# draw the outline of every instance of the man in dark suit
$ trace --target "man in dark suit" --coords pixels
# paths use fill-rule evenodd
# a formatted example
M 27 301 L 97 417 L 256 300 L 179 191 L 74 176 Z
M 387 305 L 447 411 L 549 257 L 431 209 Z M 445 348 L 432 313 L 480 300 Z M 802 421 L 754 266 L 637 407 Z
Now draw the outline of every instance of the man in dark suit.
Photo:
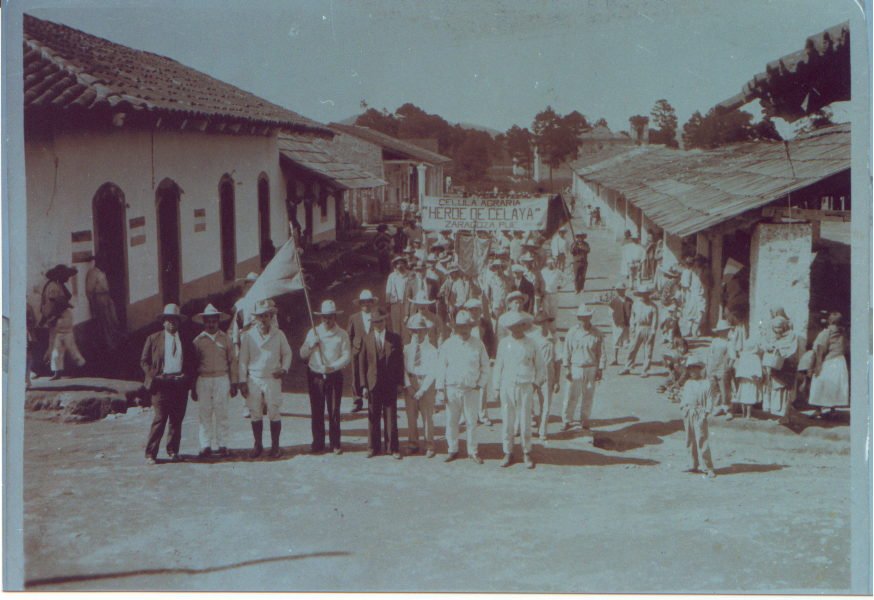
M 520 265 L 515 265 L 511 268 L 513 279 L 509 291 L 518 291 L 525 295 L 526 299 L 523 305 L 523 311 L 530 313 L 533 299 L 535 295 L 535 289 L 533 283 L 524 277 L 525 268 Z
M 367 458 L 379 454 L 382 446 L 381 442 L 380 419 L 384 421 L 386 448 L 398 461 L 402 458 L 399 452 L 399 437 L 397 423 L 397 398 L 404 388 L 404 361 L 402 341 L 400 335 L 386 330 L 386 312 L 379 307 L 371 316 L 372 327 L 371 332 L 364 337 L 362 349 L 359 358 L 364 397 L 368 399 L 369 438 Z
M 361 311 L 351 316 L 347 330 L 352 350 L 353 390 L 354 403 L 352 413 L 363 410 L 362 387 L 363 389 L 361 374 L 359 368 L 359 358 L 362 348 L 363 339 L 372 329 L 371 324 L 372 310 L 378 300 L 369 290 L 362 290 L 358 300 Z
M 151 335 L 147 340 L 141 356 L 141 366 L 145 373 L 144 387 L 152 394 L 152 403 L 154 414 L 145 452 L 147 464 L 155 464 L 159 448 L 169 419 L 168 440 L 165 448 L 172 462 L 182 462 L 179 452 L 181 437 L 181 427 L 186 411 L 189 392 L 196 363 L 196 353 L 190 342 L 181 340 L 179 334 L 179 326 L 184 317 L 180 313 L 178 305 L 168 304 L 157 319 L 163 321 L 163 330 Z

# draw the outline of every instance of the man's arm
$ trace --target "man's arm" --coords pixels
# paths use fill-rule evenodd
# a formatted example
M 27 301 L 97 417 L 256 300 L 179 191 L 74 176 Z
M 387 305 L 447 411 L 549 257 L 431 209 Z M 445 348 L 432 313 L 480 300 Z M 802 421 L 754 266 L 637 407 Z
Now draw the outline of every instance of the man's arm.
M 308 359 L 311 355 L 317 344 L 316 339 L 315 329 L 311 329 L 308 333 L 302 346 L 300 350 L 300 355 L 302 359 Z M 240 362 L 242 363 L 242 353 Z
M 479 347 L 479 362 L 480 376 L 477 382 L 477 387 L 480 388 L 486 387 L 490 374 L 490 360 L 485 349 L 485 347 L 480 340 Z
M 547 375 L 546 366 L 542 354 L 535 344 L 531 343 L 534 353 L 535 379 L 535 384 L 539 386 L 540 385 L 547 380 Z
M 281 331 L 279 331 L 280 353 L 280 357 L 281 369 L 287 373 L 290 369 L 293 358 L 292 350 L 285 334 Z
M 504 352 L 502 351 L 504 347 L 503 345 L 499 345 L 496 355 L 494 366 L 492 368 L 492 387 L 496 392 L 500 392 L 502 373 L 503 375 L 504 360 L 503 356 Z
M 341 370 L 351 363 L 351 346 L 349 338 L 345 331 L 341 329 L 340 332 L 340 357 L 329 365 L 335 370 Z

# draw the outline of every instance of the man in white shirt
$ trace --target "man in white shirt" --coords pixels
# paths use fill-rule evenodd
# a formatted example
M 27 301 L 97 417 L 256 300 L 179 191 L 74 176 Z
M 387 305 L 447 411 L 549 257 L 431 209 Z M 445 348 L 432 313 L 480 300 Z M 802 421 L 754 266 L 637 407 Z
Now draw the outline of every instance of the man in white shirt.
M 412 275 L 408 270 L 409 264 L 408 259 L 402 256 L 396 258 L 391 262 L 394 270 L 388 277 L 386 285 L 386 301 L 391 319 L 391 331 L 395 332 L 404 337 L 404 323 L 409 316 L 410 308 L 410 302 L 414 297 Z
M 639 243 L 637 237 L 632 237 L 630 242 L 622 246 L 621 254 L 621 266 L 622 274 L 626 276 L 629 288 L 634 289 L 640 286 L 643 263 L 646 257 L 645 249 Z
M 428 341 L 429 323 L 422 314 L 415 314 L 410 319 L 407 326 L 414 336 L 411 342 L 404 347 L 405 377 L 405 401 L 408 426 L 408 445 L 406 451 L 407 456 L 419 452 L 418 420 L 420 413 L 423 421 L 426 453 L 426 458 L 433 458 L 436 453 L 434 447 L 434 425 L 433 420 L 436 392 L 433 383 L 424 390 L 421 385 L 430 371 L 436 367 L 438 356 L 437 349 Z
M 271 448 L 267 457 L 276 458 L 280 456 L 279 441 L 281 429 L 281 417 L 280 410 L 283 399 L 281 388 L 281 378 L 286 375 L 291 365 L 292 353 L 285 334 L 272 324 L 277 310 L 272 300 L 262 300 L 257 303 L 252 312 L 257 324 L 242 336 L 239 360 L 239 386 L 250 412 L 254 443 L 252 458 L 257 458 L 263 450 L 262 442 L 263 424 L 263 406 L 267 406 L 267 416 L 270 424 Z
M 473 319 L 467 311 L 461 309 L 456 316 L 454 334 L 443 345 L 439 351 L 435 369 L 427 377 L 420 387 L 427 390 L 433 382 L 439 394 L 444 395 L 447 408 L 446 434 L 449 454 L 444 462 L 452 462 L 458 458 L 459 450 L 459 423 L 462 412 L 466 415 L 468 456 L 479 465 L 484 463 L 477 453 L 477 417 L 479 413 L 479 390 L 487 384 L 490 369 L 488 356 L 482 341 L 472 336 Z
M 601 380 L 606 363 L 603 336 L 591 321 L 594 312 L 584 304 L 580 304 L 577 313 L 578 324 L 569 330 L 566 336 L 563 356 L 567 367 L 567 381 L 562 417 L 563 421 L 562 432 L 570 429 L 577 402 L 580 402 L 580 423 L 584 433 L 589 431 L 588 422 L 592 409 L 596 382 Z
M 534 342 L 542 357 L 546 371 L 546 380 L 540 384 L 536 390 L 540 416 L 539 429 L 539 435 L 541 442 L 546 442 L 548 435 L 548 423 L 553 397 L 559 393 L 560 386 L 559 381 L 562 359 L 558 352 L 557 341 L 557 336 L 554 331 L 554 318 L 550 317 L 545 312 L 540 312 L 534 319 L 534 327 L 527 335 Z
M 308 388 L 311 408 L 311 426 L 313 437 L 311 452 L 317 454 L 325 451 L 325 411 L 327 407 L 329 423 L 329 441 L 332 452 L 336 455 L 341 454 L 340 409 L 343 385 L 342 371 L 351 361 L 351 345 L 348 334 L 336 324 L 336 316 L 343 313 L 337 310 L 333 301 L 325 300 L 321 306 L 321 312 L 313 313 L 321 318 L 322 323 L 309 331 L 301 349 L 301 358 L 309 360 L 307 375 Z
M 567 240 L 565 239 L 566 231 L 563 227 L 553 236 L 551 243 L 551 250 L 552 256 L 555 260 L 555 265 L 560 271 L 564 270 L 566 263 L 566 257 L 569 250 Z
M 554 323 L 554 319 L 557 318 L 558 300 L 558 293 L 564 281 L 562 268 L 558 266 L 558 261 L 551 257 L 546 259 L 546 266 L 541 272 L 541 276 L 544 283 L 543 310 Z
M 541 353 L 534 342 L 525 335 L 531 324 L 531 316 L 525 313 L 508 313 L 502 317 L 503 326 L 511 333 L 499 343 L 492 376 L 494 389 L 498 390 L 501 402 L 503 425 L 503 444 L 504 456 L 500 466 L 507 467 L 512 463 L 512 454 L 517 420 L 521 427 L 521 434 L 525 466 L 530 469 L 535 467 L 530 453 L 532 448 L 531 433 L 532 404 L 534 389 L 546 380 L 546 372 Z

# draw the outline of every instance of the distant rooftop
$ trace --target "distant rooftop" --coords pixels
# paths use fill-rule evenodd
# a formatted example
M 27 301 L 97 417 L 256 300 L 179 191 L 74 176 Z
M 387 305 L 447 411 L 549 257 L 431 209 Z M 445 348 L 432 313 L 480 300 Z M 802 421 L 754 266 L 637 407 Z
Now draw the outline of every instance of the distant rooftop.
M 337 123 L 330 123 L 329 127 L 337 131 L 351 135 L 370 142 L 388 150 L 404 156 L 412 160 L 423 162 L 433 165 L 443 164 L 451 161 L 451 159 L 436 153 L 424 149 L 405 140 L 401 140 L 366 127 L 350 125 L 344 125 Z
M 328 151 L 317 148 L 308 136 L 279 135 L 280 162 L 287 160 L 317 176 L 331 181 L 346 189 L 372 188 L 387 185 L 386 181 L 380 179 L 365 171 L 359 166 L 344 161 Z

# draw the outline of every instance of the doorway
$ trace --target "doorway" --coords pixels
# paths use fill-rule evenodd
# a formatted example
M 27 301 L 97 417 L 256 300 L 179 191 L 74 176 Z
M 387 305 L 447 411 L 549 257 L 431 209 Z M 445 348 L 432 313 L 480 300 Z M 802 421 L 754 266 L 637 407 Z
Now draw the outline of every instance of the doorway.
M 259 242 L 261 264 L 262 268 L 272 259 L 274 249 L 271 237 L 270 208 L 270 200 L 269 181 L 266 175 L 262 174 L 259 178 L 258 183 L 258 204 L 259 226 Z
M 179 208 L 181 193 L 179 186 L 170 179 L 164 179 L 156 190 L 159 280 L 164 305 L 173 303 L 181 306 L 181 278 L 182 274 L 181 259 L 180 213 Z
M 109 294 L 114 304 L 119 322 L 126 328 L 126 310 L 128 303 L 129 285 L 127 263 L 127 238 L 126 203 L 124 194 L 117 185 L 107 182 L 98 189 L 92 201 L 92 213 L 94 233 L 95 255 L 102 255 L 103 263 L 102 267 L 106 276 L 109 287 Z

